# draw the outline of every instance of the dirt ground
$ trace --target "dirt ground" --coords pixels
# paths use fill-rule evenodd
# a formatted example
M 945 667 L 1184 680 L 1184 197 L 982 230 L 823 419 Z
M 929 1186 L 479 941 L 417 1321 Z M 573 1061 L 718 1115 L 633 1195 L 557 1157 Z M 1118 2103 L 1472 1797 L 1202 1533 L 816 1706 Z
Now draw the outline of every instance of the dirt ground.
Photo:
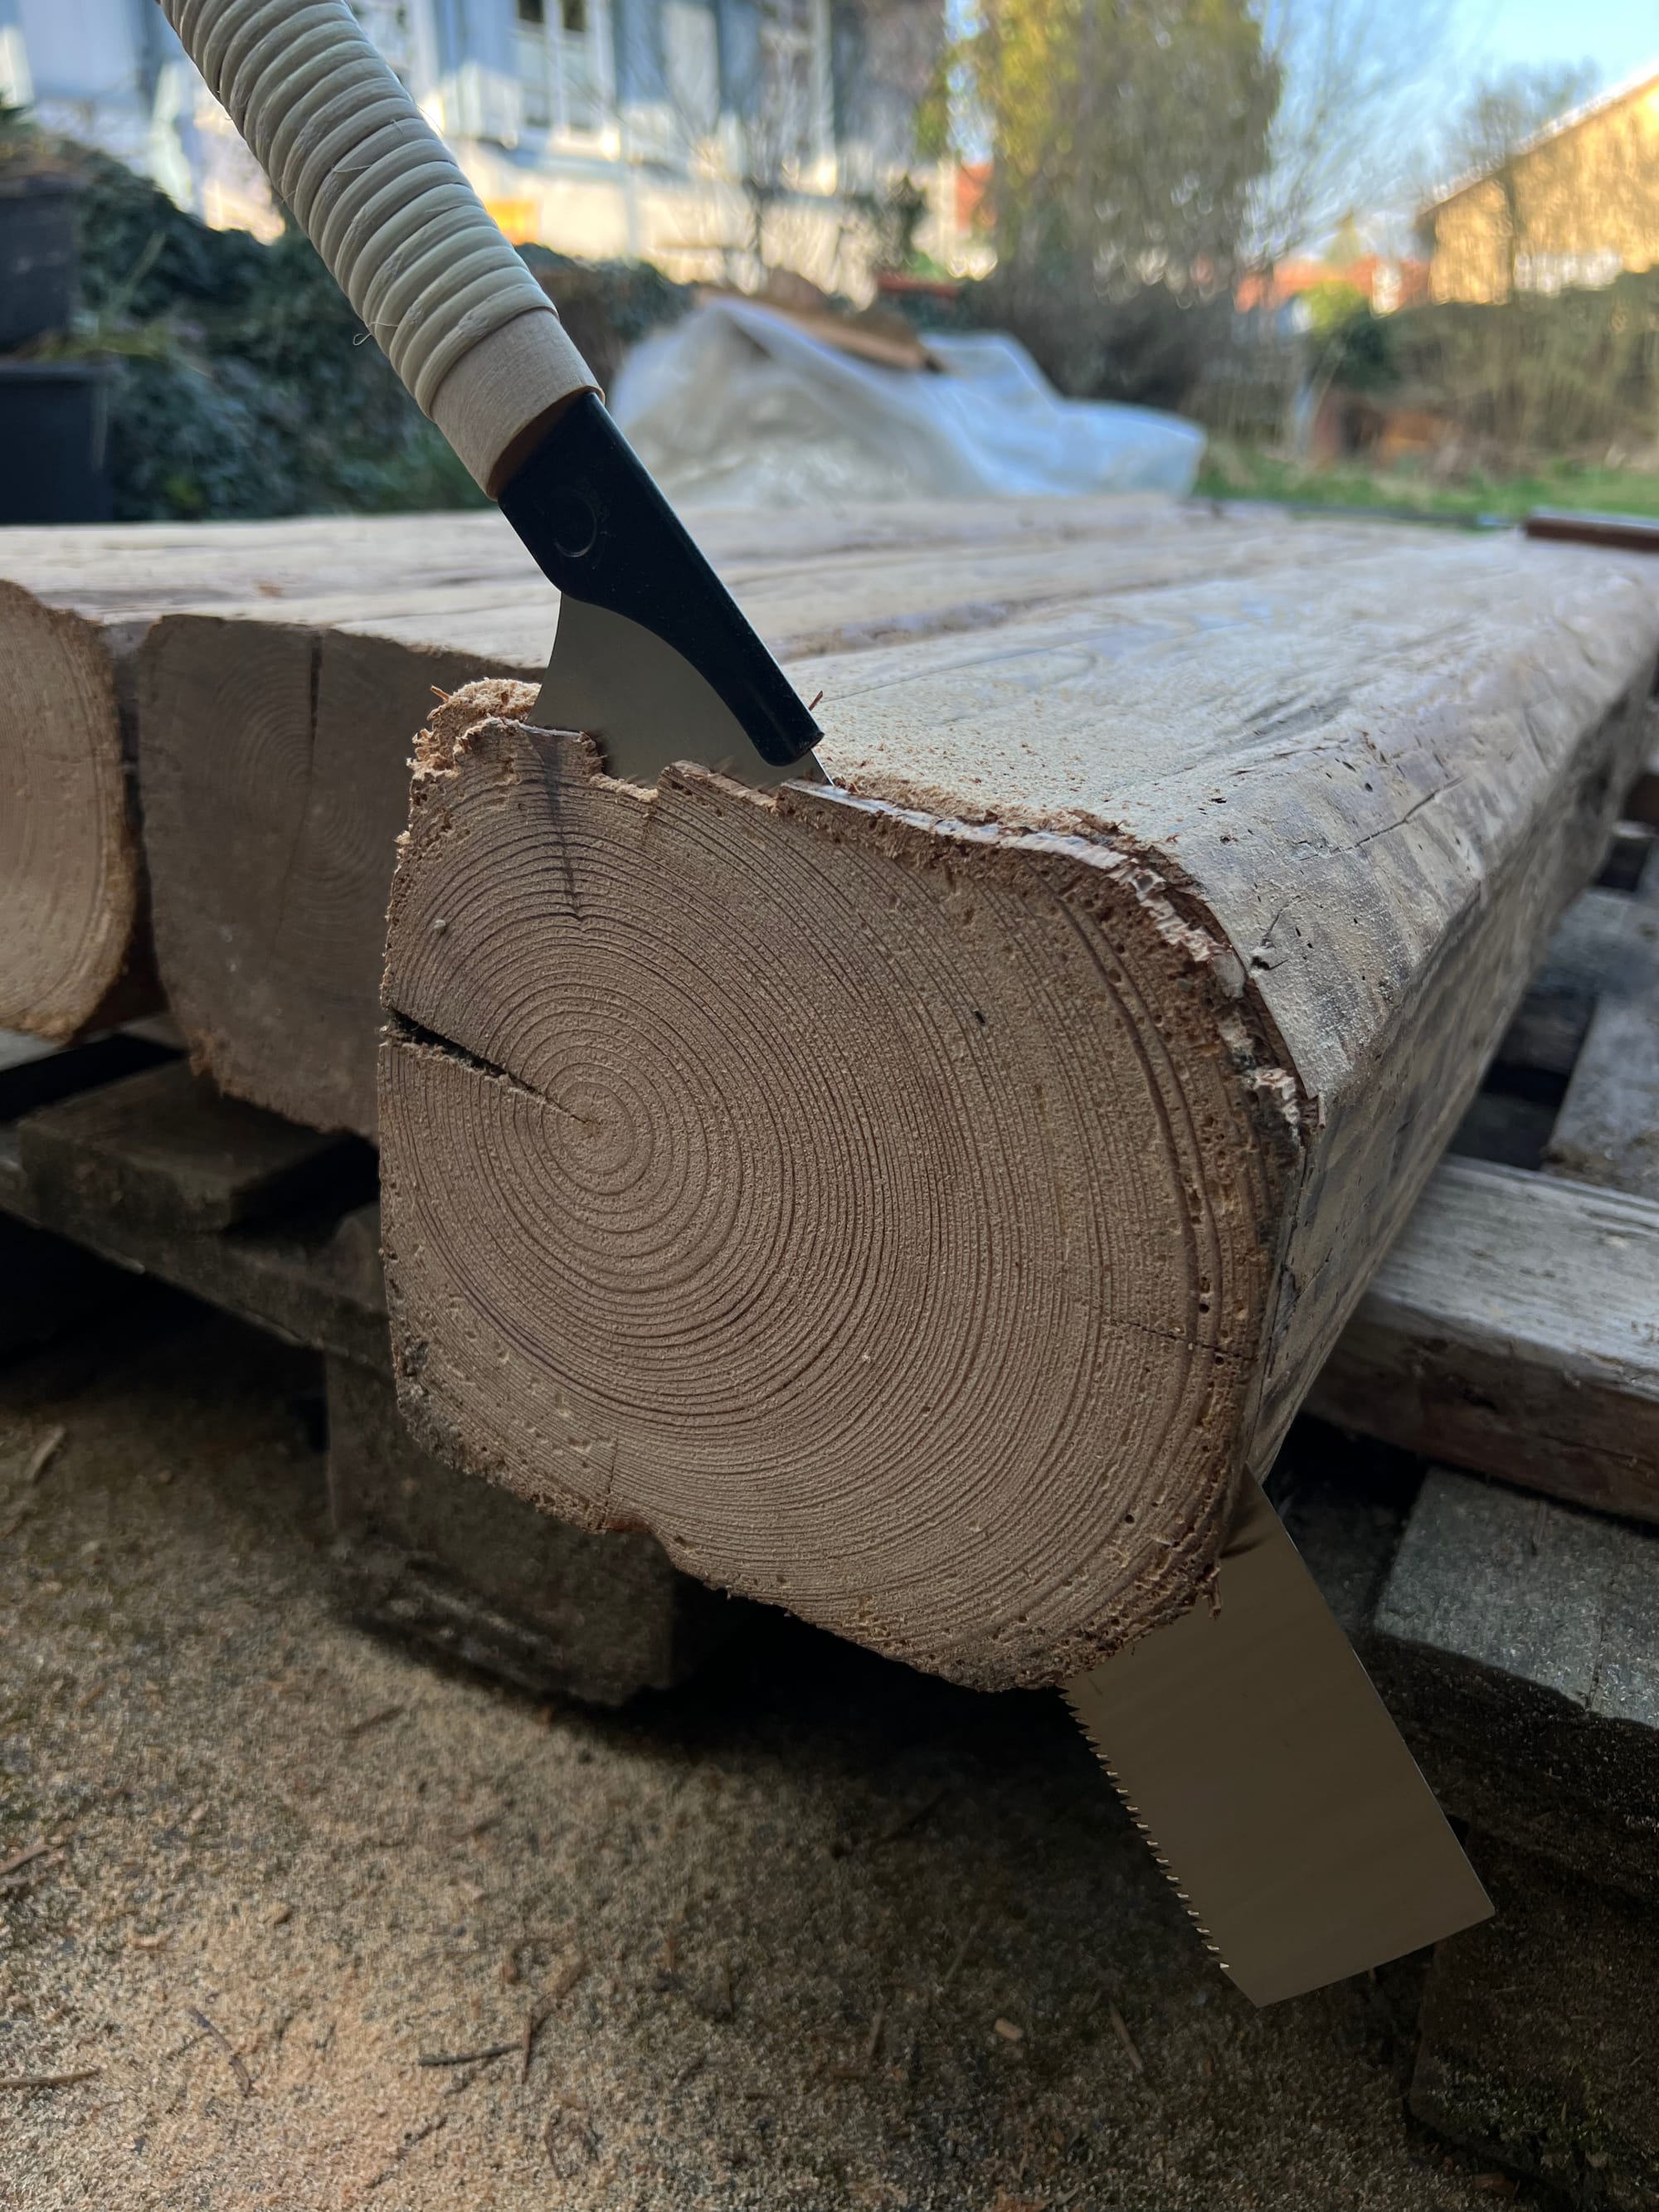
M 1498 2180 L 1408 2129 L 1400 2096 L 1420 1962 L 1258 2014 L 1213 1972 L 1056 1698 L 959 1692 L 764 1615 L 691 1686 L 613 1715 L 536 1706 L 368 1637 L 340 1617 L 331 1594 L 317 1373 L 307 1358 L 161 1298 L 136 1321 L 0 1370 L 0 1861 L 50 1844 L 0 1876 L 0 2076 L 96 2070 L 70 2087 L 0 2092 L 0 2205 L 227 2212 L 483 2212 L 483 2208 L 849 2207 L 1399 2212 L 1492 2204 Z M 65 1440 L 36 1480 L 28 1464 L 58 1425 Z

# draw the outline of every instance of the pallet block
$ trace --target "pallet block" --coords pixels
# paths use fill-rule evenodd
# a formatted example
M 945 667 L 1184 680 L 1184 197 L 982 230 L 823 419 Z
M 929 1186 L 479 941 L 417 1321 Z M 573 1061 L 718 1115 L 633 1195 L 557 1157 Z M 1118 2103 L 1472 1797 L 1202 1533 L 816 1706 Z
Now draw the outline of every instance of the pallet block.
M 730 1628 L 736 1605 L 678 1572 L 649 1537 L 623 1534 L 597 1536 L 559 1523 L 505 1492 L 481 1487 L 415 1447 L 400 1419 L 390 1375 L 337 1355 L 327 1359 L 330 1493 L 337 1560 L 354 1612 L 368 1624 L 454 1656 L 538 1696 L 568 1694 L 591 1703 L 616 1706 L 644 1688 L 667 1689 L 684 1680 Z
M 1538 2181 L 1571 2204 L 1607 2212 L 1656 2212 L 1659 2190 L 1659 1909 L 1605 1887 L 1587 1883 L 1558 1865 L 1477 1835 L 1469 1848 L 1496 1905 L 1496 1917 L 1437 1954 L 1428 1977 L 1407 2106 L 1420 2122 L 1480 2157 Z

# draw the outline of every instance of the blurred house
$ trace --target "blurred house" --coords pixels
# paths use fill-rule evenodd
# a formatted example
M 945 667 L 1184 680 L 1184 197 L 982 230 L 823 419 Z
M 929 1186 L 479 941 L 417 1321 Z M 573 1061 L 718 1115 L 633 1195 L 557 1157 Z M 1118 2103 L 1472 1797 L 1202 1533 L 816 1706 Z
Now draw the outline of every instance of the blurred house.
M 1644 270 L 1659 264 L 1659 71 L 1651 70 L 1559 118 L 1481 173 L 1461 179 L 1422 212 L 1419 225 L 1433 236 L 1431 289 L 1436 301 L 1498 301 L 1516 291 L 1552 292 L 1609 283 L 1622 270 Z
M 929 187 L 929 212 L 916 243 L 947 268 L 957 264 L 960 222 L 954 172 L 921 172 L 915 160 L 911 123 L 945 40 L 944 0 L 352 0 L 355 10 L 510 236 L 580 256 L 648 258 L 680 279 L 752 278 L 759 262 L 792 266 L 827 287 L 867 289 L 868 204 L 907 171 Z M 32 100 L 42 123 L 104 147 L 151 174 L 210 223 L 270 234 L 279 222 L 262 177 L 181 51 L 155 0 L 0 0 L 0 100 Z

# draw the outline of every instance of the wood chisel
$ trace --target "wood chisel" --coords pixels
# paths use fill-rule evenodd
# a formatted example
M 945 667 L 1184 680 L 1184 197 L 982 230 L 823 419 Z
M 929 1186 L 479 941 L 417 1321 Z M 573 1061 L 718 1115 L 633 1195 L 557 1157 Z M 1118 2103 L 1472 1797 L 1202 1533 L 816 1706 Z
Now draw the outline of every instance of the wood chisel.
M 537 724 L 588 733 L 613 775 L 651 786 L 671 761 L 692 761 L 758 787 L 819 778 L 813 719 L 617 430 L 550 301 L 488 216 L 456 163 L 340 0 L 161 0 L 179 39 L 400 376 L 507 519 L 561 598 Z M 1251 1998 L 1266 2002 L 1364 1969 L 1484 1918 L 1490 1906 L 1444 1819 L 1264 1493 L 1247 1480 L 1207 1601 L 1062 1687 L 1223 1966 Z

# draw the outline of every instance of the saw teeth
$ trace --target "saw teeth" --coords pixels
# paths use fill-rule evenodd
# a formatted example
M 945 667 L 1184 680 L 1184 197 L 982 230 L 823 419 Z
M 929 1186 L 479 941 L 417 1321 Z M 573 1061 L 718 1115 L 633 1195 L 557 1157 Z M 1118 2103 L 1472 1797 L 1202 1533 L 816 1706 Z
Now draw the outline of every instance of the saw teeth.
M 1159 1849 L 1152 1832 L 1091 1729 L 1067 1691 L 1061 1691 L 1107 1778 L 1130 1818 L 1133 1825 L 1146 1842 L 1155 1863 L 1170 1886 L 1206 1950 L 1225 1973 L 1230 1971 L 1212 1936 L 1189 1899 L 1170 1863 Z

